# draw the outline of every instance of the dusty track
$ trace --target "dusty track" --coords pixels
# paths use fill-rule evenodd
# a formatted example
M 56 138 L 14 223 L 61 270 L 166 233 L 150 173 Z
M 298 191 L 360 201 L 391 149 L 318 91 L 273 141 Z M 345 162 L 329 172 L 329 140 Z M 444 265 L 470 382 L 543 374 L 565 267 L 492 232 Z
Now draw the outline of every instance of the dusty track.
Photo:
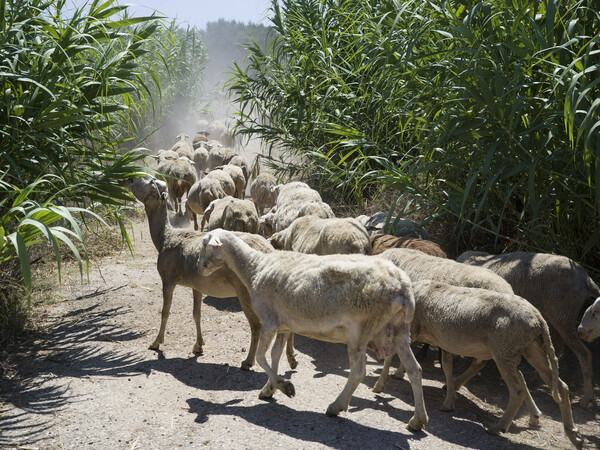
M 430 422 L 425 432 L 411 433 L 404 428 L 412 413 L 412 393 L 407 380 L 391 380 L 384 394 L 376 395 L 369 390 L 375 383 L 380 366 L 369 357 L 366 378 L 355 393 L 348 412 L 337 418 L 326 417 L 325 410 L 345 384 L 348 366 L 345 347 L 296 337 L 299 367 L 291 372 L 284 357 L 281 368 L 296 386 L 296 396 L 290 399 L 277 392 L 273 401 L 258 400 L 258 392 L 267 379 L 258 365 L 248 372 L 239 370 L 249 342 L 249 328 L 236 299 L 204 299 L 202 322 L 205 344 L 203 356 L 196 357 L 190 352 L 195 341 L 190 290 L 177 287 L 164 345 L 159 353 L 146 349 L 157 333 L 161 303 L 161 285 L 155 267 L 156 254 L 145 221 L 134 225 L 135 258 L 127 252 L 92 262 L 89 284 L 81 286 L 76 268 L 65 269 L 62 294 L 56 293 L 56 302 L 44 309 L 45 330 L 33 339 L 10 348 L 1 355 L 5 372 L 0 384 L 0 446 L 21 446 L 39 448 L 213 448 L 446 448 L 572 448 L 562 430 L 558 408 L 536 374 L 524 365 L 523 370 L 536 402 L 544 414 L 541 429 L 530 429 L 524 405 L 509 432 L 499 437 L 487 435 L 482 427 L 498 418 L 506 404 L 508 391 L 492 364 L 461 390 L 454 413 L 439 412 L 443 396 L 443 373 L 433 363 L 435 352 L 423 364 L 424 391 Z M 600 448 L 599 406 L 591 412 L 573 405 L 574 419 L 586 440 L 586 448 Z M 561 376 L 568 383 L 575 399 L 582 393 L 578 362 L 569 354 L 561 360 Z M 595 383 L 600 383 L 598 367 L 600 356 L 595 346 Z M 457 360 L 455 371 L 466 367 L 466 362 Z

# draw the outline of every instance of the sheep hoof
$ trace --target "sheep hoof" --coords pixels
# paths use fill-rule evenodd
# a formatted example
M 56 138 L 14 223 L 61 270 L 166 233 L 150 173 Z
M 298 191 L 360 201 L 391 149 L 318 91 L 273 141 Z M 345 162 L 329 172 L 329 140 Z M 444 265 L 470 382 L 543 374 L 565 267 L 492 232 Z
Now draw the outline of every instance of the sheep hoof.
M 330 404 L 332 405 L 329 405 L 326 411 L 326 415 L 332 417 L 338 416 L 341 411 L 341 409 L 334 406 L 334 404 Z
M 579 433 L 577 429 L 573 429 L 566 433 L 569 439 L 578 450 L 582 449 L 584 443 L 584 439 L 582 437 Z
M 195 345 L 194 345 L 193 349 L 193 353 L 196 355 L 203 355 L 203 350 L 201 346 Z
M 404 369 L 399 368 L 391 375 L 393 379 L 397 379 L 400 380 L 404 378 L 405 373 L 406 373 Z
M 454 409 L 452 404 L 448 405 L 447 406 L 444 402 L 440 408 L 440 411 L 446 412 L 450 412 Z
M 295 389 L 292 383 L 288 381 L 287 381 L 283 383 L 281 387 L 281 391 L 290 398 L 295 396 Z
M 414 415 L 409 421 L 410 422 L 406 425 L 406 429 L 412 432 L 413 431 L 418 431 L 422 430 L 425 426 L 426 422 L 418 420 Z
M 501 433 L 502 429 L 502 428 L 499 424 L 495 424 L 485 428 L 485 431 L 489 434 L 494 435 L 498 435 Z
M 540 416 L 530 416 L 529 425 L 531 427 L 538 428 L 541 426 L 540 423 Z
M 288 355 L 287 360 L 288 358 L 288 363 L 291 369 L 293 370 L 298 366 L 298 362 L 295 357 L 295 355 L 291 354 L 292 355 Z
M 584 396 L 579 400 L 578 405 L 583 408 L 586 409 L 592 408 L 595 404 L 595 402 L 593 398 L 589 398 L 589 397 Z
M 372 392 L 377 393 L 379 393 L 383 392 L 384 389 L 383 386 L 380 386 L 376 384 L 372 389 Z
M 269 382 L 267 382 L 267 383 L 262 389 L 259 394 L 259 399 L 270 399 L 272 398 L 274 393 L 274 389 L 273 388 Z
M 249 371 L 253 364 L 246 361 L 243 361 L 241 365 L 241 370 Z
M 158 350 L 160 345 L 161 344 L 156 341 L 155 340 L 148 348 L 151 350 Z

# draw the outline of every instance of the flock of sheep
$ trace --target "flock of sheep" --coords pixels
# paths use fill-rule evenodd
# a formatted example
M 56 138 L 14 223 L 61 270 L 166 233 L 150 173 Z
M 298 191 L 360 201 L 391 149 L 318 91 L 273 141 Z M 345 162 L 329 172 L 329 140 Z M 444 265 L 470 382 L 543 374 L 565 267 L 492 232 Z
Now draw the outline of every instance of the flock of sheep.
M 439 347 L 447 392 L 441 408 L 450 412 L 458 389 L 481 370 L 488 360 L 493 359 L 509 390 L 509 402 L 500 420 L 487 430 L 495 434 L 507 431 L 524 400 L 530 414 L 530 425 L 539 426 L 540 413 L 518 368 L 522 356 L 533 366 L 550 389 L 560 409 L 566 435 L 577 449 L 583 447 L 583 439 L 574 424 L 568 386 L 559 378 L 558 363 L 553 344 L 563 341 L 579 359 L 583 375 L 582 407 L 593 407 L 592 354 L 584 343 L 600 336 L 600 289 L 580 265 L 565 257 L 549 254 L 518 252 L 496 255 L 468 251 L 453 261 L 412 222 L 396 220 L 397 237 L 382 232 L 386 214 L 338 219 L 316 190 L 301 182 L 280 183 L 270 174 L 259 174 L 250 185 L 252 201 L 244 198 L 250 170 L 244 157 L 201 134 L 190 144 L 183 133 L 170 151 L 159 150 L 157 172 L 164 174 L 166 183 L 152 176 L 129 180 L 125 183 L 145 208 L 154 245 L 158 251 L 157 268 L 163 284 L 163 306 L 159 333 L 149 348 L 157 350 L 163 342 L 175 285 L 192 287 L 197 338 L 192 351 L 202 353 L 201 312 L 202 294 L 220 298 L 237 296 L 250 325 L 251 339 L 248 354 L 240 367 L 247 370 L 257 361 L 269 377 L 259 396 L 270 399 L 278 389 L 289 397 L 295 395 L 294 385 L 278 374 L 279 361 L 285 346 L 289 367 L 296 368 L 293 333 L 325 341 L 347 344 L 350 372 L 344 389 L 326 411 L 329 416 L 347 410 L 353 392 L 366 375 L 366 352 L 369 348 L 384 366 L 373 391 L 383 391 L 394 354 L 402 361 L 394 376 L 408 375 L 413 390 L 415 411 L 406 428 L 419 431 L 429 423 L 422 392 L 421 369 L 409 344 L 414 341 Z M 169 222 L 168 209 L 194 220 L 194 230 L 174 228 Z M 474 358 L 466 372 L 455 378 L 452 370 L 453 354 Z M 273 341 L 270 365 L 265 356 Z M 578 323 L 579 314 L 589 303 L 582 320 Z M 200 227 L 197 222 L 197 215 L 203 215 Z

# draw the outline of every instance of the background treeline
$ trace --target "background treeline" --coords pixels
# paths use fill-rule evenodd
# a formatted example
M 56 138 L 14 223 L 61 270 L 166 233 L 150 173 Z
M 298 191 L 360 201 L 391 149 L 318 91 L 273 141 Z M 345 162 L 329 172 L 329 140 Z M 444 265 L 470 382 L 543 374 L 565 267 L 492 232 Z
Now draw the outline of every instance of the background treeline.
M 595 0 L 521 0 L 455 1 L 284 0 L 272 3 L 272 22 L 278 35 L 266 52 L 251 44 L 249 67 L 239 67 L 230 87 L 240 109 L 238 132 L 262 137 L 279 151 L 270 163 L 281 172 L 303 172 L 344 193 L 346 200 L 360 205 L 384 187 L 397 191 L 396 213 L 419 213 L 425 222 L 445 223 L 450 253 L 476 248 L 497 252 L 522 249 L 561 253 L 580 262 L 597 277 L 600 273 L 600 114 L 597 107 L 600 103 L 600 17 Z

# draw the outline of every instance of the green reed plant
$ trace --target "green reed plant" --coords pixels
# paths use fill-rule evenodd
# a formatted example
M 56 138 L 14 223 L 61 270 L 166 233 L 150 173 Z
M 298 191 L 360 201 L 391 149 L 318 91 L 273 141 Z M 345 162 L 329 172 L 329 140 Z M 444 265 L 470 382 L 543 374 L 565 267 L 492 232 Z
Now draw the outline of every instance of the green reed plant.
M 480 246 L 492 251 L 522 248 L 562 253 L 572 257 L 594 270 L 600 258 L 599 169 L 600 92 L 598 47 L 600 18 L 592 0 L 494 0 L 478 2 L 446 1 L 351 1 L 305 0 L 272 2 L 271 15 L 276 37 L 266 52 L 251 44 L 250 65 L 245 71 L 238 67 L 228 86 L 239 106 L 238 132 L 261 136 L 291 159 L 304 164 L 284 165 L 273 156 L 271 163 L 281 171 L 309 171 L 359 205 L 372 188 L 392 187 L 402 192 L 396 203 L 410 213 L 426 208 L 428 220 L 444 220 L 455 225 L 453 251 Z
M 126 8 L 115 1 L 92 0 L 82 8 L 69 8 L 66 1 L 22 0 L 0 0 L 0 200 L 0 264 L 15 259 L 20 261 L 23 282 L 28 291 L 31 285 L 31 264 L 27 248 L 42 241 L 49 243 L 60 267 L 60 243 L 74 254 L 83 273 L 83 262 L 86 258 L 82 228 L 89 221 L 102 221 L 100 214 L 111 217 L 125 229 L 119 212 L 130 195 L 120 184 L 124 179 L 140 176 L 140 161 L 144 155 L 136 150 L 120 152 L 125 142 L 119 130 L 128 125 L 131 109 L 140 111 L 148 106 L 152 91 L 144 79 L 153 69 L 141 63 L 149 58 L 148 49 L 159 26 L 156 17 L 129 18 L 125 15 Z M 129 242 L 126 232 L 123 239 Z

